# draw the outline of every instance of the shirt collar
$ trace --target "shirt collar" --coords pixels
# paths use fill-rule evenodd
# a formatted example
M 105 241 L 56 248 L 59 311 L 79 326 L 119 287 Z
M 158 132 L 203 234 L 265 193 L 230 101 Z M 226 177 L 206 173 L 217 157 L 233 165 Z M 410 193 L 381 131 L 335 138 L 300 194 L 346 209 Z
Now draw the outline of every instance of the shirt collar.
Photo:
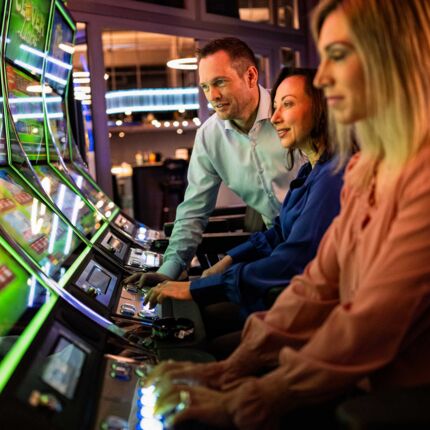
M 270 93 L 266 89 L 259 85 L 259 102 L 257 114 L 254 124 L 260 121 L 266 120 L 271 118 L 271 102 Z M 237 127 L 229 120 L 225 120 L 225 130 L 232 129 L 237 131 Z

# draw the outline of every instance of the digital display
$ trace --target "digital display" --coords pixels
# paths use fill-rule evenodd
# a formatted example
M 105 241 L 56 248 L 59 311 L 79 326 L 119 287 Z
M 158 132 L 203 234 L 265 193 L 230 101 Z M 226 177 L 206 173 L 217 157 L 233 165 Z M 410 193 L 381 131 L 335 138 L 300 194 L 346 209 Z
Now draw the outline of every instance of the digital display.
M 82 193 L 102 214 L 108 218 L 112 215 L 112 213 L 116 206 L 108 197 L 91 182 L 76 170 L 74 168 L 69 162 L 66 166 L 68 173 Z
M 45 47 L 51 1 L 43 0 L 12 0 L 9 26 L 6 41 L 6 58 L 33 74 L 41 76 L 43 67 L 43 59 L 45 55 Z
M 89 208 L 79 195 L 75 194 L 69 186 L 62 182 L 49 166 L 45 165 L 35 165 L 34 169 L 41 182 L 43 188 L 48 195 L 60 210 L 69 220 L 72 224 L 78 228 L 80 232 L 87 236 L 91 236 L 100 228 L 99 215 L 94 211 Z
M 68 152 L 68 144 L 69 146 L 67 123 L 64 99 L 54 91 L 46 96 L 46 107 L 48 123 L 49 134 L 51 138 L 49 142 L 49 151 L 51 160 L 58 160 L 58 153 L 56 149 L 57 148 L 61 155 Z
M 87 280 L 87 283 L 91 286 L 97 289 L 99 289 L 102 294 L 106 294 L 107 289 L 112 278 L 97 266 L 94 266 L 91 271 Z
M 61 268 L 69 256 L 77 249 L 81 242 L 71 227 L 66 224 L 37 198 L 29 189 L 27 185 L 6 168 L 0 168 L 0 225 L 23 250 L 39 264 L 43 272 L 57 280 L 61 277 Z
M 37 159 L 46 158 L 46 151 L 44 135 L 44 116 L 43 109 L 42 88 L 38 82 L 11 66 L 7 64 L 6 69 L 8 93 L 8 100 L 15 128 L 22 146 L 27 155 L 31 159 Z
M 49 291 L 44 288 L 39 284 L 34 276 L 30 276 L 23 267 L 0 246 L 0 361 L 7 354 L 40 307 L 49 299 Z
M 85 361 L 86 353 L 74 344 L 62 337 L 61 337 L 58 342 L 53 353 L 47 357 L 47 361 L 44 367 L 42 375 L 42 380 L 48 385 L 67 398 L 72 399 L 74 395 L 82 370 L 83 365 Z
M 73 48 L 74 31 L 66 21 L 58 9 L 55 9 L 52 30 L 51 42 L 47 60 L 47 65 L 45 73 L 45 81 L 54 88 L 61 94 L 63 94 L 68 81 L 69 73 L 72 68 L 71 63 Z

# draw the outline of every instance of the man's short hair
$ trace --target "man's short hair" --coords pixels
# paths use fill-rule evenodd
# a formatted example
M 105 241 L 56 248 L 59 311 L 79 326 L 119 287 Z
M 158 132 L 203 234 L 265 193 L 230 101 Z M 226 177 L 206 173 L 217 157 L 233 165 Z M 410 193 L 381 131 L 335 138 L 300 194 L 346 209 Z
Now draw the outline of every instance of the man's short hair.
M 202 59 L 221 51 L 226 52 L 230 58 L 233 67 L 237 71 L 239 75 L 243 75 L 250 66 L 254 66 L 258 69 L 258 64 L 255 55 L 248 45 L 240 39 L 232 37 L 227 37 L 225 38 L 215 39 L 209 42 L 202 48 L 197 50 L 197 57 L 199 62 Z

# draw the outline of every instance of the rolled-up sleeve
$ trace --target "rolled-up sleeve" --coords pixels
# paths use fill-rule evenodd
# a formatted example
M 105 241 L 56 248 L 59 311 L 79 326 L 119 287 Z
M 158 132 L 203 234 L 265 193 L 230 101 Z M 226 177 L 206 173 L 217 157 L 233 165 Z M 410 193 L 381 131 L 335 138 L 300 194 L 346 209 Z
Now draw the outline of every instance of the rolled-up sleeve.
M 221 179 L 216 171 L 213 167 L 205 149 L 205 144 L 202 134 L 197 132 L 195 143 L 192 154 L 188 171 L 188 186 L 184 197 L 184 201 L 178 206 L 173 230 L 169 241 L 169 245 L 164 256 L 165 263 L 160 267 L 159 272 L 164 274 L 175 280 L 185 268 L 194 255 L 196 250 L 202 239 L 202 234 L 207 225 L 208 219 L 215 207 L 217 196 L 221 181 Z

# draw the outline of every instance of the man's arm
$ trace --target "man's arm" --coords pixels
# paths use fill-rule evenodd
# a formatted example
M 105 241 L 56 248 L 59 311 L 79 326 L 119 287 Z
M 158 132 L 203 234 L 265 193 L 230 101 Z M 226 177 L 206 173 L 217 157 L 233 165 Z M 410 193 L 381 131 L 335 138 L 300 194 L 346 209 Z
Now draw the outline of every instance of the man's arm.
M 185 269 L 187 265 L 193 257 L 197 248 L 201 241 L 203 231 L 206 227 L 209 217 L 215 207 L 216 201 L 221 179 L 215 170 L 208 155 L 202 133 L 198 133 L 196 138 L 188 171 L 188 185 L 183 202 L 178 206 L 173 230 L 169 241 L 169 245 L 164 256 L 164 262 L 158 272 L 172 279 L 177 279 L 181 272 Z

